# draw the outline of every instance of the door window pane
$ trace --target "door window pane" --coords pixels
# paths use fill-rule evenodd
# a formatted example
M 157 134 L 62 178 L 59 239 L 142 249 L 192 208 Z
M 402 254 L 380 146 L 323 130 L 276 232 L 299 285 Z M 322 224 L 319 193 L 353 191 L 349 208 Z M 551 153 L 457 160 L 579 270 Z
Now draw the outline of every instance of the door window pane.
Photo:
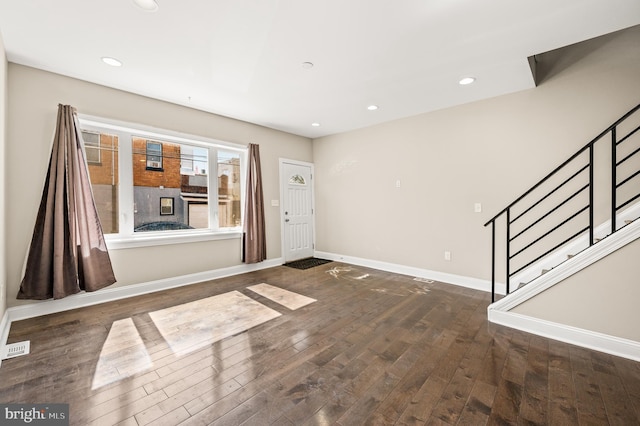
M 306 181 L 305 181 L 304 177 L 298 174 L 294 174 L 296 175 L 291 176 L 289 180 L 290 185 L 291 184 L 306 185 Z

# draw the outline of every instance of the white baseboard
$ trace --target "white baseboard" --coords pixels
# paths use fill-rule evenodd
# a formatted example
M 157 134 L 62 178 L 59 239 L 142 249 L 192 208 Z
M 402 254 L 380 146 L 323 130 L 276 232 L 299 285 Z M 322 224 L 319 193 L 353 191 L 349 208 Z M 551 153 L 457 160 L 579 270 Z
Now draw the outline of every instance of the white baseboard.
M 512 293 L 487 308 L 489 321 L 553 339 L 596 350 L 618 356 L 640 361 L 640 342 L 619 338 L 588 330 L 548 321 L 512 312 L 512 309 L 607 256 L 615 251 L 640 238 L 640 221 L 635 221 L 594 245 L 590 247 L 533 281 L 523 288 Z
M 396 264 L 332 253 L 320 251 L 315 251 L 314 257 L 323 258 L 328 260 L 339 261 L 355 265 L 367 267 L 384 271 L 422 278 L 430 279 L 441 282 L 488 292 L 491 292 L 491 282 L 486 280 L 436 271 Z M 504 283 L 496 283 L 496 293 L 501 294 L 505 294 L 506 287 Z
M 84 292 L 69 296 L 63 299 L 49 300 L 11 307 L 7 309 L 0 323 L 0 346 L 6 344 L 12 322 L 40 316 L 123 299 L 202 282 L 250 272 L 282 265 L 284 261 L 283 258 L 276 258 L 253 264 L 245 264 L 197 273 L 120 287 L 108 288 L 95 292 Z
M 540 319 L 512 312 L 506 312 L 495 310 L 488 310 L 489 321 L 499 324 L 548 338 L 583 347 L 636 361 L 640 361 L 640 342 L 630 340 L 570 326 Z

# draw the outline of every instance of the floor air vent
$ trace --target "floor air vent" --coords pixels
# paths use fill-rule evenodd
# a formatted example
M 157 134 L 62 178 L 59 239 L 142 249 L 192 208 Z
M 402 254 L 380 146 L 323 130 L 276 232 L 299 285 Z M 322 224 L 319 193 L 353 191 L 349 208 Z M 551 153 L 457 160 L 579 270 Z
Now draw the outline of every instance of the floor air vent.
M 4 360 L 20 356 L 29 354 L 30 350 L 30 341 L 19 342 L 5 345 L 0 352 L 0 359 Z

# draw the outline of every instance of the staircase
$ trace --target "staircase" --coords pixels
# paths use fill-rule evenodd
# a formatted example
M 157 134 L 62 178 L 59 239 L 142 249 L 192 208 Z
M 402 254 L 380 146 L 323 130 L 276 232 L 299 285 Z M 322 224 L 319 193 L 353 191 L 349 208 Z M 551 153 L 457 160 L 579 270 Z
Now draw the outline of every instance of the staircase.
M 553 271 L 578 264 L 576 258 L 585 251 L 597 252 L 596 246 L 600 245 L 627 227 L 640 224 L 640 180 L 640 103 L 611 125 L 545 177 L 488 221 L 485 226 L 491 226 L 492 236 L 492 303 L 497 300 L 496 276 L 504 276 L 504 298 L 539 282 Z
M 638 244 L 631 244 L 640 238 L 640 105 L 637 105 L 490 220 L 484 226 L 491 226 L 492 242 L 492 303 L 488 308 L 488 321 L 542 336 L 634 360 L 640 361 L 640 341 L 633 332 L 628 338 L 616 337 L 620 329 L 610 329 L 611 333 L 597 331 L 592 327 L 573 326 L 544 315 L 527 314 L 526 306 L 532 303 L 544 311 L 549 304 L 554 304 L 553 292 L 540 294 L 561 282 L 574 284 L 571 291 L 578 297 L 567 300 L 574 305 L 578 300 L 584 282 L 582 276 L 570 277 L 591 265 L 597 270 L 608 267 L 611 258 L 637 258 Z M 610 303 L 605 291 L 602 302 L 596 297 L 595 304 L 579 305 L 583 307 L 583 315 L 594 318 L 604 314 L 599 311 L 606 307 L 610 316 L 630 324 L 637 322 L 637 314 L 629 315 L 629 307 L 618 315 L 617 307 L 633 301 L 627 291 L 615 293 L 618 302 Z M 635 280 L 631 277 L 627 289 L 635 289 Z M 628 250 L 603 259 L 628 245 Z M 504 283 L 495 281 L 498 276 L 504 277 Z
M 553 289 L 550 293 L 546 292 L 557 284 L 564 284 L 573 280 L 572 296 L 561 303 L 568 303 L 567 307 L 577 304 L 589 290 L 583 290 L 581 285 L 589 283 L 580 278 L 576 280 L 571 276 L 590 267 L 599 269 L 600 261 L 604 265 L 619 254 L 623 254 L 623 258 L 637 259 L 640 254 L 637 247 L 640 240 L 640 220 L 635 220 L 608 237 L 584 250 L 518 289 L 489 306 L 487 312 L 489 321 L 498 324 L 541 336 L 640 362 L 640 339 L 629 337 L 620 337 L 619 330 L 607 332 L 562 321 L 555 321 L 550 318 L 545 319 L 545 315 L 539 315 L 523 312 L 521 308 L 532 302 L 541 308 L 553 303 L 552 299 Z M 611 293 L 609 287 L 601 287 L 602 298 L 600 302 L 592 302 L 579 311 L 593 318 L 600 319 L 617 317 L 619 322 L 637 325 L 638 319 L 637 311 L 629 307 L 627 303 L 621 303 L 620 299 L 626 299 L 633 303 L 636 299 L 627 291 Z M 622 305 L 627 305 L 627 309 L 616 310 Z M 631 283 L 631 289 L 638 283 Z M 615 278 L 615 268 L 611 275 Z M 611 284 L 601 280 L 601 284 Z M 571 310 L 575 311 L 576 307 L 572 306 Z M 591 275 L 588 268 L 587 276 Z

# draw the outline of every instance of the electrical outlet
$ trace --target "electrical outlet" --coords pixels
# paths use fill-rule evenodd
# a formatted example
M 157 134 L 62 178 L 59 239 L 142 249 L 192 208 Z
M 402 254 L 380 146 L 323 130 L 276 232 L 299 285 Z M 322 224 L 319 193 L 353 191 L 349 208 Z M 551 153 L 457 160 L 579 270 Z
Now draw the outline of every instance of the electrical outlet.
M 447 261 L 451 261 L 451 252 L 449 251 L 445 251 L 444 254 L 444 259 Z
M 396 188 L 400 188 L 401 187 L 401 183 L 400 179 L 398 179 L 395 184 Z

